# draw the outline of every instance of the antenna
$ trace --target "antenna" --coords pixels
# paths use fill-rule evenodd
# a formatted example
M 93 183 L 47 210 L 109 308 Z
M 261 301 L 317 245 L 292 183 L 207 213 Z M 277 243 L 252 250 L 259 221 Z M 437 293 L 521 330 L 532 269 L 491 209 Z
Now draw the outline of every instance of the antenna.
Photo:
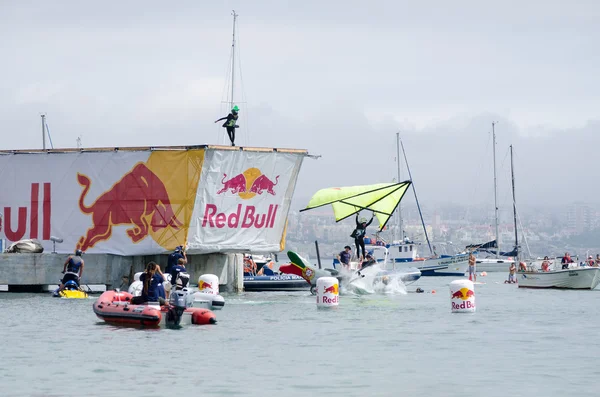
M 234 104 L 234 90 L 235 70 L 235 43 L 236 39 L 235 36 L 236 20 L 238 16 L 238 14 L 234 11 L 236 10 L 232 10 L 233 20 L 233 28 L 232 51 L 232 55 L 231 78 L 231 94 L 230 109 L 233 108 Z

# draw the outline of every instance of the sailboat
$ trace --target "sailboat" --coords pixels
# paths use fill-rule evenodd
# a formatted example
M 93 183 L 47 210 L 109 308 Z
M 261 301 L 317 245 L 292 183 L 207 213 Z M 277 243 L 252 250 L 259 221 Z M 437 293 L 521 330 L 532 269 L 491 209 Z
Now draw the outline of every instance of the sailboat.
M 393 213 L 395 209 L 400 231 L 402 230 L 401 223 L 401 212 L 400 201 L 406 190 L 412 184 L 413 191 L 421 217 L 421 221 L 430 252 L 430 257 L 419 257 L 418 250 L 420 243 L 412 241 L 401 234 L 399 240 L 386 241 L 377 233 L 375 238 L 364 237 L 366 251 L 374 252 L 381 246 L 386 248 L 386 258 L 385 268 L 391 271 L 414 272 L 416 268 L 423 276 L 464 276 L 468 266 L 468 254 L 464 253 L 455 255 L 436 255 L 429 240 L 420 208 L 407 160 L 406 162 L 410 180 L 393 184 L 384 184 L 388 190 L 397 185 L 403 185 L 403 191 L 397 203 L 390 207 Z M 406 161 L 406 155 L 398 133 L 397 134 L 397 161 L 400 162 L 400 145 Z M 381 230 L 388 218 L 383 223 L 377 211 L 381 208 L 374 208 L 379 220 Z M 398 181 L 400 181 L 400 168 L 398 164 Z M 334 266 L 338 264 L 338 260 L 334 258 Z M 392 216 L 389 211 L 387 217 Z M 366 206 L 367 210 L 372 209 Z
M 516 232 L 516 219 L 515 222 L 515 248 L 509 252 L 499 252 L 499 236 L 497 190 L 496 163 L 496 149 L 495 122 L 492 122 L 493 154 L 494 188 L 495 220 L 495 240 L 482 244 L 474 245 L 470 245 L 465 248 L 469 251 L 473 251 L 478 254 L 476 261 L 476 270 L 479 272 L 507 272 L 509 268 L 516 261 L 509 257 L 516 257 L 518 254 L 518 244 Z M 493 257 L 481 258 L 481 252 L 493 252 Z M 514 206 L 514 175 L 513 177 L 513 208 Z M 511 158 L 511 173 L 512 171 L 512 156 Z M 511 147 L 511 155 L 512 153 L 512 145 Z M 495 249 L 495 252 L 490 250 Z
M 429 239 L 416 193 L 415 186 L 413 181 L 412 186 L 424 233 L 430 253 L 429 257 L 420 257 L 418 253 L 418 248 L 419 244 L 403 236 L 402 228 L 401 207 L 397 208 L 397 219 L 399 223 L 400 236 L 400 240 L 394 240 L 386 246 L 389 252 L 389 256 L 394 269 L 405 270 L 412 268 L 416 268 L 420 271 L 422 276 L 454 276 L 463 277 L 468 269 L 468 254 L 464 253 L 453 255 L 436 255 Z M 402 150 L 410 180 L 412 181 L 412 177 L 404 149 L 398 133 L 396 133 L 398 171 L 398 180 L 400 180 L 400 146 Z M 372 243 L 377 244 L 376 238 Z

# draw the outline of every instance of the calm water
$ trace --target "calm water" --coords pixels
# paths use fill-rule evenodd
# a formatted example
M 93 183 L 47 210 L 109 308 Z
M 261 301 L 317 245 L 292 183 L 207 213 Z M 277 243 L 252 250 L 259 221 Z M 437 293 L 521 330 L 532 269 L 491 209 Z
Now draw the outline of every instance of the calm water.
M 194 395 L 199 396 L 409 396 L 598 396 L 599 367 L 600 291 L 531 291 L 500 283 L 506 274 L 491 274 L 479 280 L 487 283 L 476 287 L 477 314 L 451 314 L 447 284 L 455 278 L 425 278 L 407 288 L 412 292 L 418 286 L 432 293 L 389 296 L 341 297 L 340 307 L 333 310 L 317 310 L 314 297 L 306 293 L 251 293 L 227 296 L 224 310 L 216 312 L 219 324 L 212 326 L 194 326 L 176 330 L 149 330 L 109 326 L 98 320 L 92 312 L 92 300 L 61 300 L 42 294 L 0 293 L 0 326 L 3 343 L 0 358 L 0 396 L 112 396 L 124 393 L 130 396 Z

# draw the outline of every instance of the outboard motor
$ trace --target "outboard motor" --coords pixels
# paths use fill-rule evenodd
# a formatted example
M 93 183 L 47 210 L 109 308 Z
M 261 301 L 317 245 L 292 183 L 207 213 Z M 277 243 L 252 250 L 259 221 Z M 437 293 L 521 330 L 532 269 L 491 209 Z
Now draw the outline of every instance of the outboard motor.
M 187 306 L 188 301 L 187 296 L 188 295 L 187 290 L 176 290 L 171 292 L 169 300 L 170 307 L 167 313 L 167 317 L 166 319 L 167 325 L 171 325 L 176 326 L 180 324 L 181 318 Z

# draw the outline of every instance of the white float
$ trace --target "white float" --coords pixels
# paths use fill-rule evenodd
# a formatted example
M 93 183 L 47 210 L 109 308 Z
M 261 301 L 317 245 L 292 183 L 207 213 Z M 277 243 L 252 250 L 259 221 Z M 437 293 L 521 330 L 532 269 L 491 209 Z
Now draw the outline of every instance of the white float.
M 219 293 L 219 280 L 217 276 L 213 274 L 202 274 L 198 280 L 198 287 L 199 291 L 193 293 L 193 307 L 197 307 L 206 308 L 210 310 L 219 310 L 223 308 L 225 303 L 223 297 Z
M 451 301 L 451 308 L 453 313 L 465 313 L 476 312 L 474 285 L 473 282 L 469 280 L 454 280 L 449 285 Z
M 317 279 L 316 285 L 317 307 L 333 307 L 338 306 L 339 302 L 339 282 L 337 278 L 333 277 L 321 277 Z
M 198 284 L 198 288 L 200 292 L 203 292 L 208 294 L 217 295 L 219 294 L 219 279 L 216 275 L 212 274 L 204 274 L 199 277 Z

